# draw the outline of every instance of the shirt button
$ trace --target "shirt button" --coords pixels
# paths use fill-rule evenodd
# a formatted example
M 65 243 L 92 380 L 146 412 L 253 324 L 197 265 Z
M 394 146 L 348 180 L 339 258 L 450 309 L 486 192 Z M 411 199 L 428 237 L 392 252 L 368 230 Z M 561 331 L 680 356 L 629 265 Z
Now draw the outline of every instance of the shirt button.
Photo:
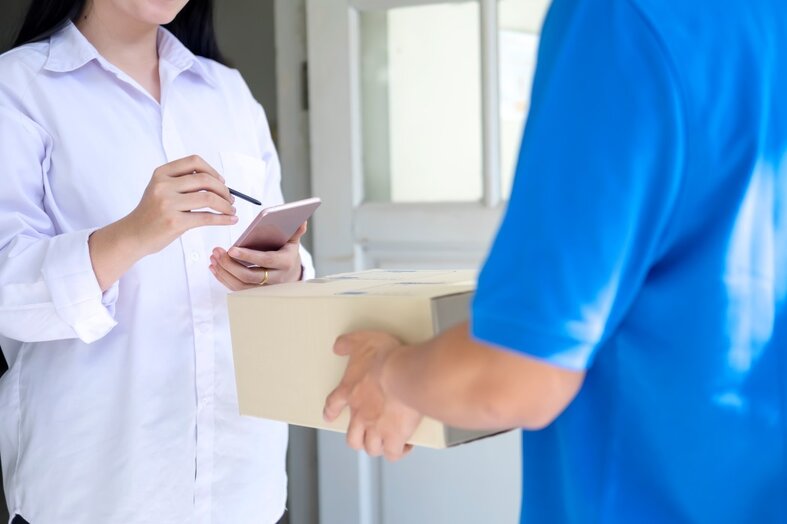
M 199 326 L 199 330 L 202 334 L 206 334 L 209 332 L 210 328 L 211 327 L 207 324 L 209 323 L 201 323 Z
M 199 261 L 200 260 L 200 256 L 198 252 L 194 251 L 193 250 L 190 254 L 190 260 L 195 263 Z

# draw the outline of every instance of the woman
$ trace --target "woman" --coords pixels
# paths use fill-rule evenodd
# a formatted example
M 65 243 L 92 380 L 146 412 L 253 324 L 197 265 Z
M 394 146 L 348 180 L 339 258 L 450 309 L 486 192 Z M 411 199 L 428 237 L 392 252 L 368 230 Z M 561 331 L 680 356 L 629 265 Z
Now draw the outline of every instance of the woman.
M 281 518 L 286 498 L 286 425 L 239 417 L 225 298 L 226 291 L 311 277 L 311 260 L 298 244 L 305 227 L 278 253 L 232 253 L 261 267 L 249 269 L 233 260 L 226 251 L 260 209 L 229 194 L 229 186 L 271 205 L 282 202 L 279 165 L 263 111 L 237 72 L 222 66 L 214 38 L 211 0 L 34 0 L 14 49 L 0 58 L 0 343 L 11 368 L 0 380 L 0 452 L 9 511 L 21 522 L 44 523 L 271 523 Z

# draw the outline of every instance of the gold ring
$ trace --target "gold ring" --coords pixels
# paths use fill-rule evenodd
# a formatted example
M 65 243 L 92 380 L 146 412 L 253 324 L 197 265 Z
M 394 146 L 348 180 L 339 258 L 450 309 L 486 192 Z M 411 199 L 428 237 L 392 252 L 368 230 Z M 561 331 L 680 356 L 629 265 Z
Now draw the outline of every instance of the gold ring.
M 269 273 L 268 269 L 264 269 L 264 277 L 262 281 L 257 285 L 262 286 L 266 285 L 269 279 Z

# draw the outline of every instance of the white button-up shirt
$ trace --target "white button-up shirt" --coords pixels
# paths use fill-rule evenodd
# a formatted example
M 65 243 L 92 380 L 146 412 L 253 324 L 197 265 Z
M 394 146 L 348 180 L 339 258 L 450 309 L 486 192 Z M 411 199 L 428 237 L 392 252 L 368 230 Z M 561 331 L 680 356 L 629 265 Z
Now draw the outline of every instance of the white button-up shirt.
M 11 368 L 0 380 L 0 454 L 9 509 L 35 524 L 230 523 L 271 523 L 282 515 L 286 498 L 285 454 L 288 428 L 282 424 L 239 416 L 224 287 L 208 271 L 210 253 L 215 246 L 229 247 L 260 209 L 240 199 L 235 203 L 241 221 L 235 226 L 193 229 L 159 253 L 143 258 L 110 289 L 102 294 L 91 266 L 87 241 L 91 232 L 128 214 L 138 203 L 156 167 L 187 155 L 198 154 L 225 176 L 228 185 L 271 205 L 282 202 L 279 164 L 264 113 L 237 72 L 192 54 L 172 34 L 160 29 L 159 46 L 162 99 L 159 105 L 135 81 L 105 60 L 71 23 L 47 41 L 23 46 L 0 57 L 0 344 Z M 309 256 L 303 252 L 306 279 L 313 274 Z

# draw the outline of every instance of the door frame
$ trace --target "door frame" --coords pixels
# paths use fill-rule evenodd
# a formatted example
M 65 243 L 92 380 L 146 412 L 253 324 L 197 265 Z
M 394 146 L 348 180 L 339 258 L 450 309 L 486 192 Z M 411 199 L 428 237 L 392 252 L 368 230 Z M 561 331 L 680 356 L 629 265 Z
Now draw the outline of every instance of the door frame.
M 375 267 L 394 267 L 408 264 L 423 267 L 435 266 L 478 267 L 488 247 L 504 208 L 501 196 L 497 36 L 497 0 L 457 0 L 480 2 L 481 10 L 483 126 L 483 176 L 484 196 L 482 201 L 465 203 L 385 204 L 364 202 L 362 153 L 360 73 L 360 11 L 435 4 L 435 0 L 306 0 L 310 97 L 310 143 L 313 193 L 323 198 L 323 205 L 314 223 L 314 255 L 319 274 L 331 274 Z M 343 435 L 319 431 L 318 438 L 320 511 L 324 524 L 342 523 L 375 524 L 383 521 L 381 498 L 382 462 L 347 448 Z

